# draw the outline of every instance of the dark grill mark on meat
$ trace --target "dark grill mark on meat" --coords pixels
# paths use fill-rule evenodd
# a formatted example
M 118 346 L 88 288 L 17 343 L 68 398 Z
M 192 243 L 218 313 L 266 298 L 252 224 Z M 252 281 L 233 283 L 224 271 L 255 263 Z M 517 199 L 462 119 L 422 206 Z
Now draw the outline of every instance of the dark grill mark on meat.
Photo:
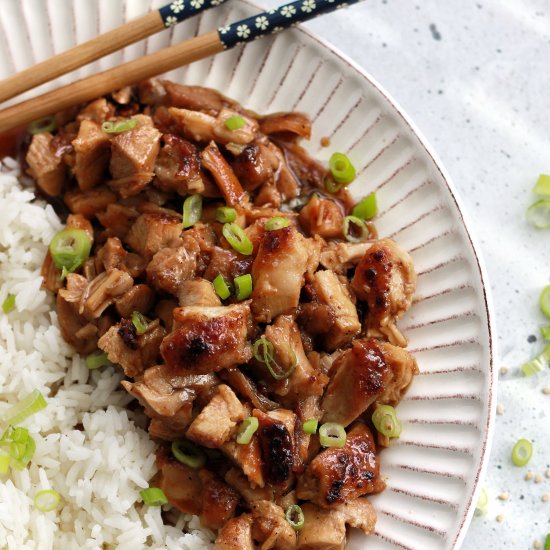
M 265 465 L 265 477 L 270 483 L 277 484 L 281 484 L 288 480 L 293 466 L 292 440 L 288 431 L 283 424 L 276 422 L 269 426 L 262 428 L 262 448 Z
M 271 253 L 276 251 L 283 246 L 283 243 L 290 238 L 291 231 L 292 231 L 291 227 L 287 227 L 282 229 L 271 231 L 266 232 L 264 237 L 263 244 L 264 251 Z
M 118 329 L 118 333 L 121 337 L 125 345 L 132 350 L 136 350 L 138 347 L 137 333 L 134 325 L 131 320 L 126 318 L 122 318 L 120 322 L 120 328 Z
M 198 358 L 203 353 L 208 351 L 209 347 L 208 343 L 203 340 L 204 339 L 198 338 L 194 338 L 190 343 L 188 348 L 189 354 L 192 357 Z
M 334 480 L 331 484 L 329 491 L 327 494 L 325 499 L 328 504 L 332 504 L 340 500 L 341 500 L 341 491 L 344 485 L 344 482 L 340 480 Z

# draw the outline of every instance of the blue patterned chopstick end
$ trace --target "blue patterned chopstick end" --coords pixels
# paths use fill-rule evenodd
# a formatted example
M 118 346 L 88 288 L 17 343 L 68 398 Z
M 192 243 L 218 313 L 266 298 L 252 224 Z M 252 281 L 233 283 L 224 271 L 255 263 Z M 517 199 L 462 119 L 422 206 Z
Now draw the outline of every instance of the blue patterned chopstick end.
M 217 6 L 223 3 L 226 0 L 174 0 L 169 4 L 165 5 L 158 10 L 161 17 L 166 28 L 174 25 L 209 8 Z

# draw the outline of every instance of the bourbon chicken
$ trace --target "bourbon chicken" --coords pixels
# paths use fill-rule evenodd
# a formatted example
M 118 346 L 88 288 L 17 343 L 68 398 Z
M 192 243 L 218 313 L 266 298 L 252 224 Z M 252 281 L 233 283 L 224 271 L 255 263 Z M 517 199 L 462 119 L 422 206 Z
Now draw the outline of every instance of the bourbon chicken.
M 419 370 L 396 323 L 411 305 L 416 279 L 411 257 L 391 239 L 379 240 L 368 214 L 361 219 L 345 186 L 350 179 L 310 157 L 298 142 L 311 136 L 311 120 L 300 112 L 259 116 L 213 90 L 152 79 L 56 117 L 66 122 L 56 130 L 33 135 L 26 154 L 26 167 L 39 189 L 57 208 L 64 203 L 66 226 L 52 241 L 42 269 L 45 287 L 55 295 L 62 336 L 92 365 L 113 363 L 124 374 L 123 386 L 148 416 L 150 436 L 157 442 L 157 473 L 149 484 L 162 490 L 171 506 L 183 513 L 198 515 L 203 526 L 217 532 L 216 547 L 221 550 L 276 550 L 344 548 L 347 525 L 372 533 L 377 516 L 367 497 L 384 489 L 378 451 L 402 430 L 394 410 Z

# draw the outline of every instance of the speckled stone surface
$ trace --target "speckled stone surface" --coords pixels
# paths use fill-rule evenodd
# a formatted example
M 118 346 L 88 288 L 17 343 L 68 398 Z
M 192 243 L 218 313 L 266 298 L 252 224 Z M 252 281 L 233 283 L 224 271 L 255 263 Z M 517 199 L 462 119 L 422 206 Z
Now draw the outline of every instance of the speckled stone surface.
M 486 263 L 494 306 L 497 349 L 496 364 L 510 369 L 498 382 L 498 403 L 504 407 L 504 414 L 497 416 L 489 467 L 483 483 L 491 498 L 486 517 L 473 519 L 462 548 L 466 550 L 529 549 L 550 533 L 550 501 L 543 502 L 543 495 L 550 492 L 550 478 L 543 476 L 550 465 L 550 397 L 541 391 L 550 384 L 550 370 L 528 379 L 522 378 L 517 367 L 542 349 L 538 328 L 546 322 L 537 305 L 540 289 L 550 282 L 550 231 L 537 231 L 525 222 L 525 209 L 535 198 L 531 191 L 539 172 L 550 173 L 550 0 L 369 0 L 305 25 L 332 43 L 373 75 L 406 111 L 437 151 L 459 192 L 469 224 Z M 536 451 L 527 469 L 514 467 L 510 458 L 511 447 L 520 436 L 532 439 Z M 528 468 L 544 477 L 540 483 L 523 480 Z M 500 493 L 509 493 L 509 501 L 498 500 Z M 504 515 L 504 522 L 495 521 L 498 515 Z M 262 2 L 273 7 L 277 2 Z

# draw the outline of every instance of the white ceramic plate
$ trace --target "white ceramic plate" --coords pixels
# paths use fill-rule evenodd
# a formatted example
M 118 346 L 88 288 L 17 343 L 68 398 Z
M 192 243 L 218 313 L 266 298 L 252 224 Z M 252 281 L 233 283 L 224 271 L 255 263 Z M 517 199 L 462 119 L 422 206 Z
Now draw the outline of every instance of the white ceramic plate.
M 397 411 L 403 423 L 403 436 L 382 454 L 382 472 L 388 478 L 386 491 L 372 499 L 379 514 L 375 533 L 367 539 L 361 533 L 352 533 L 348 548 L 438 550 L 458 547 L 471 517 L 478 480 L 488 453 L 493 414 L 494 383 L 491 330 L 483 271 L 451 183 L 423 138 L 401 110 L 371 77 L 316 36 L 295 28 L 168 74 L 175 81 L 214 87 L 260 113 L 288 110 L 302 110 L 312 117 L 315 131 L 307 149 L 316 157 L 326 160 L 334 149 L 348 153 L 358 170 L 358 178 L 351 188 L 358 198 L 376 189 L 381 209 L 377 224 L 381 236 L 390 236 L 411 252 L 418 274 L 418 291 L 412 309 L 400 325 L 410 340 L 409 348 L 415 353 L 421 372 Z M 0 78 L 114 27 L 162 3 L 145 0 L 2 0 L 0 15 Z M 62 84 L 217 27 L 258 11 L 250 4 L 241 0 L 235 0 L 60 79 Z M 331 147 L 320 147 L 320 137 L 330 137 Z

